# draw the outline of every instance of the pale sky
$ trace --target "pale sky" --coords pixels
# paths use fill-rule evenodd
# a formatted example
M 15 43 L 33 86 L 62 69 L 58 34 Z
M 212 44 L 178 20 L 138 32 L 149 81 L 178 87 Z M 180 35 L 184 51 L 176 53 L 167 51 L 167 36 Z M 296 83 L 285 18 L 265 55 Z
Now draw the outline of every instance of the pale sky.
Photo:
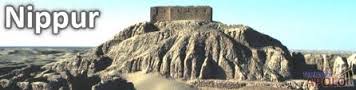
M 258 31 L 271 36 L 279 40 L 290 49 L 317 49 L 340 50 L 356 50 L 356 1 L 352 0 L 0 0 L 0 46 L 96 46 L 112 38 L 117 33 L 124 28 L 130 25 L 140 22 L 144 22 L 149 20 L 149 10 L 151 6 L 160 5 L 210 5 L 213 9 L 213 20 L 222 22 L 228 24 L 243 24 L 251 27 Z M 46 30 L 40 35 L 32 34 L 35 31 L 26 29 L 20 30 L 15 28 L 8 30 L 4 30 L 4 9 L 5 5 L 25 5 L 27 4 L 33 4 L 36 10 L 73 10 L 83 10 L 98 9 L 101 11 L 101 15 L 97 20 L 96 29 L 92 30 L 80 30 L 78 31 L 70 29 L 62 30 L 59 35 L 52 35 L 50 30 Z

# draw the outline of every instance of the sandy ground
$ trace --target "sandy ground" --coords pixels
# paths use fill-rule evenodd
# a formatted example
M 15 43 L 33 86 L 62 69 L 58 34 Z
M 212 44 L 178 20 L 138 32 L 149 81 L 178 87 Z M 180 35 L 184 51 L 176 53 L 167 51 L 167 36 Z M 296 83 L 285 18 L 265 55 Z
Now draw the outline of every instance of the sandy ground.
M 133 83 L 136 89 L 137 90 L 199 90 L 196 88 L 192 87 L 188 85 L 183 82 L 178 81 L 169 79 L 167 79 L 161 76 L 157 73 L 149 73 L 147 74 L 143 72 L 137 72 L 135 73 L 129 74 L 124 77 L 126 77 L 128 81 Z
M 136 89 L 137 90 L 291 90 L 289 89 L 282 88 L 278 88 L 263 86 L 255 86 L 253 87 L 249 86 L 243 87 L 236 89 L 224 89 L 220 88 L 202 87 L 196 88 L 185 83 L 185 82 L 177 80 L 169 79 L 163 77 L 157 73 L 151 73 L 139 72 L 135 72 L 137 73 L 132 73 L 124 76 L 128 81 L 133 83 Z

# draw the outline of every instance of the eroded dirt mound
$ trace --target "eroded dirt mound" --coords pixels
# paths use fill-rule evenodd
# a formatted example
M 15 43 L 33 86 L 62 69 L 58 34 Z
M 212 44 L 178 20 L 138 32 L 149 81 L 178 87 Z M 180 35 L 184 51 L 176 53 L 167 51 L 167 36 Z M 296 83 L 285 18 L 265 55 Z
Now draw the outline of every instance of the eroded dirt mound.
M 256 31 L 249 27 L 241 25 L 227 25 L 216 22 L 204 22 L 182 21 L 173 22 L 141 23 L 131 26 L 120 33 L 116 35 L 114 39 L 107 42 L 100 46 L 98 53 L 105 55 L 113 59 L 113 63 L 104 73 L 113 71 L 128 72 L 133 72 L 145 70 L 149 72 L 159 72 L 164 75 L 178 79 L 193 79 L 197 78 L 204 79 L 225 79 L 248 80 L 255 80 L 278 81 L 288 78 L 290 74 L 289 72 L 288 61 L 290 57 L 289 52 L 279 41 Z
M 154 23 L 146 22 L 133 25 L 120 32 L 113 39 L 108 41 L 87 53 L 49 64 L 36 69 L 30 73 L 23 71 L 12 72 L 12 77 L 1 78 L 1 89 L 16 89 L 35 90 L 41 89 L 52 90 L 60 89 L 67 90 L 106 90 L 111 89 L 130 90 L 134 89 L 134 85 L 122 78 L 122 74 L 137 72 L 142 71 L 147 73 L 152 72 L 158 73 L 168 78 L 183 80 L 206 79 L 237 80 L 275 81 L 282 81 L 290 78 L 290 63 L 291 57 L 287 48 L 277 40 L 271 37 L 258 32 L 249 27 L 241 25 L 227 25 L 217 22 L 176 21 L 178 22 L 158 22 Z

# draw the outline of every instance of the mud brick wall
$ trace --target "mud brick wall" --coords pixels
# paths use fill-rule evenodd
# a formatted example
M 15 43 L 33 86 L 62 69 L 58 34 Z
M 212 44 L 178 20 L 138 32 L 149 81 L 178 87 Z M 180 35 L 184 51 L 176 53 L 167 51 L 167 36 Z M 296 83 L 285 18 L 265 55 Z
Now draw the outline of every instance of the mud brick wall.
M 212 8 L 208 6 L 159 6 L 155 7 L 151 7 L 150 16 L 151 14 L 151 22 L 164 21 L 184 20 L 190 20 L 207 21 L 212 21 Z

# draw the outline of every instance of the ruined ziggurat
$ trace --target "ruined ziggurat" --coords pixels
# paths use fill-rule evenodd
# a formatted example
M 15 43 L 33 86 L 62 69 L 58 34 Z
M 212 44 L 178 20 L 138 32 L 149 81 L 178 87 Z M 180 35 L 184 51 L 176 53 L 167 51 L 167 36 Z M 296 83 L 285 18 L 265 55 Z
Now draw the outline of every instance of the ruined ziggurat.
M 212 21 L 212 8 L 209 6 L 157 6 L 155 7 L 151 7 L 150 15 L 151 21 L 151 22 L 164 21 L 169 21 L 184 20 L 188 20 L 205 21 Z

